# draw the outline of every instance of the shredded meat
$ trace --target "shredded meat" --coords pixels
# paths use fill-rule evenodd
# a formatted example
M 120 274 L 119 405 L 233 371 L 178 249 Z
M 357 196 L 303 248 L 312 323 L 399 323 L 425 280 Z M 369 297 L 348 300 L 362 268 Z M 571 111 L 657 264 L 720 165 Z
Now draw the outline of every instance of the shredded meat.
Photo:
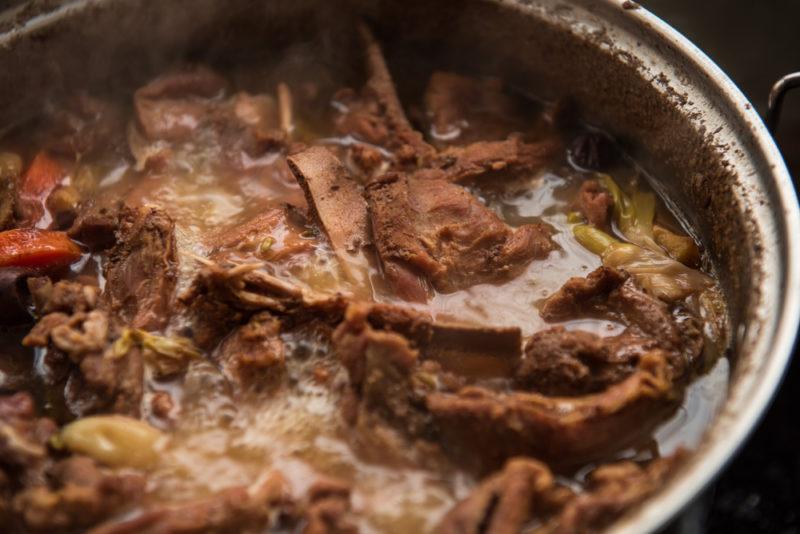
M 308 504 L 305 516 L 306 524 L 303 530 L 303 534 L 355 534 L 359 531 L 351 522 L 348 516 L 350 509 L 350 486 L 338 480 L 323 479 L 316 482 L 308 489 Z
M 543 519 L 552 514 L 556 507 L 572 496 L 571 492 L 556 485 L 554 478 L 547 466 L 535 460 L 526 458 L 512 458 L 507 461 L 503 469 L 487 478 L 465 499 L 450 510 L 437 527 L 437 534 L 514 534 L 520 532 L 534 518 Z
M 100 521 L 135 505 L 144 491 L 144 477 L 136 474 L 116 474 L 100 469 L 94 461 L 88 458 L 77 456 L 56 463 L 49 470 L 47 478 L 49 483 L 31 486 L 15 496 L 13 506 L 24 525 L 30 530 L 47 532 L 64 531 L 93 525 Z
M 589 490 L 567 503 L 560 516 L 558 524 L 553 530 L 558 534 L 573 534 L 601 531 L 629 509 L 660 489 L 668 479 L 686 458 L 686 451 L 680 450 L 672 456 L 655 460 L 645 467 L 632 462 L 623 462 L 602 466 L 590 473 L 587 479 Z
M 581 184 L 578 194 L 578 208 L 589 223 L 601 228 L 607 227 L 609 214 L 614 202 L 613 198 L 609 192 L 603 188 L 597 180 L 587 180 Z
M 577 395 L 597 392 L 622 380 L 635 371 L 638 357 L 657 346 L 656 342 L 629 334 L 606 338 L 583 331 L 567 331 L 562 326 L 535 333 L 526 345 L 524 358 L 515 371 L 515 381 L 518 386 L 549 395 Z
M 106 101 L 90 96 L 85 93 L 80 93 L 49 112 L 49 122 L 47 134 L 47 146 L 50 150 L 70 157 L 85 156 L 110 148 L 116 149 L 124 145 L 124 118 L 120 108 Z
M 117 244 L 110 251 L 104 271 L 106 282 L 105 296 L 113 313 L 117 313 L 134 328 L 149 330 L 162 329 L 168 321 L 177 277 L 177 261 L 174 224 L 167 214 L 152 208 L 140 208 L 136 210 L 126 210 L 118 236 Z
M 426 281 L 430 281 L 438 291 L 450 292 L 476 284 L 506 279 L 515 275 L 532 259 L 545 257 L 554 247 L 549 237 L 549 230 L 542 225 L 526 225 L 512 230 L 464 188 L 441 179 L 420 179 L 402 174 L 389 174 L 368 185 L 366 190 L 374 238 L 386 276 L 399 296 L 407 300 L 427 301 Z
M 239 327 L 221 344 L 216 358 L 220 365 L 225 376 L 234 383 L 243 386 L 263 385 L 273 382 L 275 377 L 281 376 L 284 364 L 284 350 L 283 343 L 279 336 L 281 328 L 280 321 L 267 312 L 263 312 L 254 316 L 244 325 Z

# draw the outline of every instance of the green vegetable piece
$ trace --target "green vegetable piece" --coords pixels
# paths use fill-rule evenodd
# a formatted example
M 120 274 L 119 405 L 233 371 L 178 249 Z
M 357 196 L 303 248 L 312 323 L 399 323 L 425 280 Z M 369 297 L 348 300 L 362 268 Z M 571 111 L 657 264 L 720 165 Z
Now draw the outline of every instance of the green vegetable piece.
M 617 239 L 593 226 L 585 224 L 579 224 L 573 227 L 573 233 L 577 241 L 583 246 L 592 252 L 598 255 L 602 255 L 611 245 L 620 243 Z

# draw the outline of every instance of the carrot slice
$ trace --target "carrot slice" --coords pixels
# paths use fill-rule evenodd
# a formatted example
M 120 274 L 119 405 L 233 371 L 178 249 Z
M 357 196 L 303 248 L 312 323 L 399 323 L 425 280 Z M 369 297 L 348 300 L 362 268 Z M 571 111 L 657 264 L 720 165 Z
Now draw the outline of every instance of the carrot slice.
M 19 213 L 19 224 L 23 227 L 45 225 L 49 223 L 45 204 L 47 197 L 66 175 L 60 164 L 45 152 L 41 151 L 35 157 L 28 168 L 25 174 L 20 177 L 17 186 L 17 209 Z
M 49 156 L 46 152 L 42 151 L 35 156 L 23 178 L 20 184 L 19 192 L 20 196 L 30 198 L 35 198 L 43 200 L 46 195 L 59 184 L 65 174 L 60 164 Z
M 81 257 L 81 251 L 77 244 L 68 237 L 65 232 L 30 229 L 14 229 L 0 232 L 0 267 L 54 268 L 69 265 Z

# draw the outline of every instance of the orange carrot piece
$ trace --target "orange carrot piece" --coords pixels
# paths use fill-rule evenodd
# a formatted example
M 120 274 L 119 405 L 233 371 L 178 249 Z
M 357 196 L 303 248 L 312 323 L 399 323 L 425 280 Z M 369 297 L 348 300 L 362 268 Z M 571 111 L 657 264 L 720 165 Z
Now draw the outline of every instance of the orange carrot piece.
M 41 151 L 34 158 L 27 171 L 22 178 L 19 189 L 20 196 L 24 198 L 34 198 L 43 200 L 50 191 L 55 188 L 64 177 L 65 173 L 60 164 L 49 156 L 46 152 Z
M 81 251 L 77 244 L 68 237 L 65 232 L 30 229 L 13 229 L 6 231 L 0 232 L 0 267 L 54 268 L 69 265 L 81 257 Z

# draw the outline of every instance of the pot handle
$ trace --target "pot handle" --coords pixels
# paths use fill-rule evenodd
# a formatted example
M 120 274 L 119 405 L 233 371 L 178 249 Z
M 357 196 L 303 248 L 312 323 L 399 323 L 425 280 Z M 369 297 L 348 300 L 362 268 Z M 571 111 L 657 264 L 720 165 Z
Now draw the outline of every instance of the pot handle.
M 775 135 L 779 123 L 785 95 L 793 89 L 800 87 L 800 72 L 795 72 L 785 76 L 780 79 L 773 85 L 769 95 L 768 104 L 768 109 L 766 119 L 766 124 L 771 134 Z

